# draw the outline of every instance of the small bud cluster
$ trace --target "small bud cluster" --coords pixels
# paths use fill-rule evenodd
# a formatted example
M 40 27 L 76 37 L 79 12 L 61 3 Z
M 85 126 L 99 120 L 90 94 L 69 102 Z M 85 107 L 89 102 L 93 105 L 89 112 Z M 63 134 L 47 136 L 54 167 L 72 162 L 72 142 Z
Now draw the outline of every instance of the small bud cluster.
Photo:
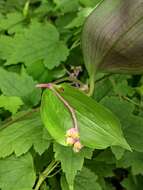
M 74 152 L 78 152 L 82 149 L 83 145 L 80 143 L 80 139 L 78 131 L 76 128 L 71 128 L 67 131 L 66 136 L 67 137 L 66 141 L 69 146 L 73 146 L 73 148 Z

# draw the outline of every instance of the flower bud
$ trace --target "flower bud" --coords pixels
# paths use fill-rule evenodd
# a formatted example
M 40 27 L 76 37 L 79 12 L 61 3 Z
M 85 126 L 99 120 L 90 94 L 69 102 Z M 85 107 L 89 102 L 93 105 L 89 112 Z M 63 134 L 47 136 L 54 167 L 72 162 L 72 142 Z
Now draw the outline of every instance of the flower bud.
M 67 145 L 68 145 L 72 146 L 75 142 L 75 141 L 72 137 L 68 137 L 66 140 Z
M 79 139 L 79 134 L 77 129 L 75 128 L 71 128 L 67 131 L 66 135 L 67 137 L 71 137 L 75 139 Z
M 74 144 L 73 148 L 74 152 L 79 152 L 83 147 L 83 145 L 79 142 L 81 141 L 76 141 Z

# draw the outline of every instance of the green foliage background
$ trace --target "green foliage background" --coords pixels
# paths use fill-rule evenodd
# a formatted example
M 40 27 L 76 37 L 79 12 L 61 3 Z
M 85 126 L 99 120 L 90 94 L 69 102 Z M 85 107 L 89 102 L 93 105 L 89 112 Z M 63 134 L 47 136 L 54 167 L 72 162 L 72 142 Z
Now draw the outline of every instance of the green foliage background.
M 68 76 L 68 72 L 73 72 L 72 67 L 81 66 L 82 68 L 79 78 L 85 85 L 88 81 L 88 76 L 84 66 L 80 43 L 80 38 L 83 24 L 86 18 L 101 0 L 33 0 L 29 1 L 25 0 L 1 0 L 0 4 L 0 103 L 0 186 L 1 190 L 33 190 L 39 176 L 50 163 L 54 159 L 61 162 L 54 171 L 55 175 L 46 179 L 39 189 L 44 190 L 67 190 L 71 189 L 80 190 L 116 190 L 138 190 L 142 189 L 143 179 L 143 106 L 142 98 L 143 96 L 143 80 L 142 76 L 121 75 L 117 74 L 111 75 L 98 74 L 96 77 L 96 87 L 93 98 L 111 110 L 120 120 L 124 135 L 132 149 L 132 152 L 116 146 L 102 150 L 85 149 L 78 154 L 74 154 L 70 148 L 62 146 L 53 141 L 53 140 L 44 127 L 40 116 L 39 109 L 42 91 L 34 87 L 38 83 L 47 83 Z

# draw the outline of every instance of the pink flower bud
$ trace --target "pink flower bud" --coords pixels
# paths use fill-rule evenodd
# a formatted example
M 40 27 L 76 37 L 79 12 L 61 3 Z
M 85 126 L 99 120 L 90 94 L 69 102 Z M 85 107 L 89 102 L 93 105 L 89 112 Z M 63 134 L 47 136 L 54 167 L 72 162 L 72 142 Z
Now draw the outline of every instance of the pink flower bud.
M 83 147 L 83 145 L 79 142 L 81 141 L 77 141 L 74 143 L 74 147 L 73 148 L 74 152 L 79 152 Z
M 66 135 L 67 137 L 71 137 L 75 139 L 79 139 L 79 134 L 77 129 L 75 128 L 71 128 L 67 131 Z
M 72 137 L 68 137 L 66 140 L 67 145 L 72 145 L 76 142 L 75 141 Z

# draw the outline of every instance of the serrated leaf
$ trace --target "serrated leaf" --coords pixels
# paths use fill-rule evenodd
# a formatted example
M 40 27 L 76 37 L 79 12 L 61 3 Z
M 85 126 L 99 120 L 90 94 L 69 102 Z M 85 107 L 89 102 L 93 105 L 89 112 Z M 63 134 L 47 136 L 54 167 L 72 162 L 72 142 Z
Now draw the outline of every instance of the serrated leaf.
M 48 148 L 50 144 L 50 140 L 44 138 L 43 135 L 43 129 L 40 117 L 38 113 L 34 113 L 28 118 L 26 118 L 22 120 L 9 125 L 9 126 L 0 130 L 0 157 L 4 157 L 8 156 L 14 152 L 17 155 L 15 156 L 19 156 L 27 152 L 33 145 L 35 150 L 35 151 L 41 154 Z
M 135 152 L 135 151 L 131 153 L 130 152 L 126 152 L 122 158 L 121 160 L 117 161 L 117 167 L 121 167 L 126 168 L 131 167 L 132 171 L 133 176 L 134 175 L 143 174 L 143 153 Z
M 12 39 L 10 43 L 7 43 L 7 46 L 12 46 L 10 54 L 6 56 L 6 61 L 7 59 L 6 65 L 17 64 L 20 62 L 25 63 L 26 65 L 42 60 L 44 61 L 44 65 L 49 69 L 52 69 L 57 66 L 63 61 L 65 61 L 68 55 L 68 50 L 64 42 L 59 40 L 59 34 L 56 28 L 51 24 L 50 23 L 42 24 L 36 21 L 33 21 L 28 28 L 23 31 L 23 33 L 19 33 L 14 36 L 13 41 Z M 1 48 L 0 46 L 0 51 L 2 51 Z M 3 40 L 2 43 L 4 43 Z
M 23 100 L 22 102 L 21 98 L 15 96 L 11 96 L 11 97 L 1 95 L 0 98 L 0 108 L 3 108 L 9 111 L 13 114 L 15 114 L 19 108 L 23 105 Z
M 34 169 L 33 160 L 31 155 L 29 153 L 26 154 L 20 157 L 17 157 L 14 155 L 11 156 L 0 160 L 0 186 L 2 189 L 3 190 L 32 190 L 36 177 L 36 175 Z
M 90 158 L 92 155 L 92 150 L 84 148 L 80 153 L 74 153 L 72 149 L 68 147 L 62 146 L 58 144 L 54 144 L 55 159 L 61 161 L 61 164 L 63 172 L 65 173 L 68 184 L 69 184 L 70 190 L 73 188 L 73 184 L 75 176 L 77 173 L 78 170 L 79 172 L 82 168 L 84 162 L 84 158 Z
M 25 71 L 24 69 L 21 74 L 22 75 L 16 74 L 18 73 L 9 72 L 5 70 L 2 68 L 0 68 L 0 88 L 4 95 L 9 96 L 16 96 L 21 97 L 24 102 L 25 103 L 29 105 L 36 105 L 40 100 L 41 91 L 35 88 L 35 84 L 36 84 L 33 80 Z
M 93 94 L 94 99 L 99 102 L 99 101 L 103 100 L 101 99 L 103 98 L 112 92 L 112 88 L 113 88 L 111 83 L 109 79 L 107 79 L 99 81 L 96 85 L 96 88 Z
M 116 161 L 115 157 L 112 152 L 110 148 L 106 149 L 97 154 L 94 159 L 95 161 L 104 162 L 108 164 L 114 164 Z
M 129 177 L 123 180 L 122 184 L 125 189 L 126 187 L 126 190 L 142 190 L 143 184 L 143 176 L 133 176 L 129 175 Z
M 98 179 L 97 175 L 96 175 L 88 169 L 84 167 L 81 172 L 77 175 L 75 179 L 75 182 L 74 186 L 75 190 L 82 190 L 80 189 L 87 190 L 100 190 L 102 189 L 100 185 L 98 184 L 97 179 Z
M 121 122 L 123 131 L 124 131 L 124 134 L 132 149 L 137 150 L 135 151 L 143 152 L 143 118 L 138 116 L 133 115 L 134 107 L 134 105 L 133 104 L 123 100 L 118 99 L 120 98 L 111 97 L 107 97 L 102 100 L 103 105 L 104 105 L 117 115 Z
M 9 13 L 4 17 L 2 17 L 4 18 L 0 20 L 0 29 L 3 30 L 8 30 L 9 33 L 13 33 L 14 31 L 18 31 L 18 30 L 22 31 L 22 29 L 23 29 L 21 24 L 24 19 L 23 15 L 21 13 L 17 12 L 12 12 L 14 13 Z
M 77 17 L 76 17 L 64 28 L 71 29 L 78 27 L 77 28 L 83 25 L 83 23 L 85 19 L 93 10 L 94 9 L 90 7 L 86 7 L 86 8 L 81 9 L 79 13 L 78 11 Z
M 74 109 L 77 117 L 80 134 L 80 138 L 83 145 L 92 148 L 103 149 L 114 145 L 118 145 L 128 149 L 130 149 L 129 146 L 123 136 L 118 119 L 107 109 L 93 100 L 77 89 L 65 84 L 61 87 L 65 90 L 61 95 Z M 65 106 L 63 102 L 50 90 L 46 90 L 43 95 L 41 109 L 41 113 L 42 119 L 46 127 L 51 135 L 55 140 L 61 144 L 66 145 L 65 136 L 67 130 L 73 126 L 71 115 L 69 111 Z
M 56 5 L 56 9 L 62 10 L 60 11 L 63 13 L 73 12 L 78 10 L 78 0 L 71 0 L 73 1 L 69 0 L 54 0 L 54 2 Z
M 87 168 L 85 167 L 83 167 L 83 168 L 80 173 L 79 171 L 75 179 L 74 184 L 74 190 L 82 190 L 80 189 L 87 190 L 101 190 L 101 186 L 98 184 L 97 179 L 98 179 L 97 175 L 96 175 Z M 62 176 L 61 181 L 62 190 L 69 190 L 66 180 L 64 177 L 65 176 Z
M 111 146 L 111 149 L 117 160 L 120 160 L 123 156 L 125 152 L 125 149 L 122 148 L 117 146 L 113 146 L 112 148 Z
M 98 153 L 97 152 L 97 156 L 96 153 L 94 157 L 92 160 L 88 160 L 85 162 L 85 166 L 95 173 L 96 174 L 101 177 L 110 177 L 114 176 L 113 170 L 116 168 L 115 162 L 116 164 L 116 160 L 114 156 L 110 150 L 111 149 L 105 149 L 105 150 Z

